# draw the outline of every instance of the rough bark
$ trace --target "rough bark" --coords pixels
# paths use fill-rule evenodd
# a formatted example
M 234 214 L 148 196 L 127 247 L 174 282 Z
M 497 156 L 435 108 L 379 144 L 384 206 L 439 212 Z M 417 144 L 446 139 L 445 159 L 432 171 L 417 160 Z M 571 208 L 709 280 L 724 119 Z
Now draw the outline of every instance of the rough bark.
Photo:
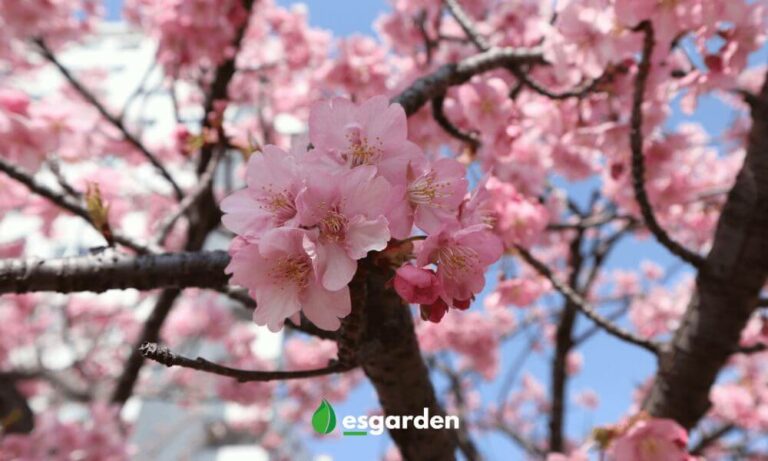
M 225 286 L 229 277 L 223 271 L 229 261 L 229 255 L 223 251 L 174 253 L 154 255 L 127 255 L 109 251 L 100 254 L 78 257 L 51 259 L 26 259 L 0 261 L 0 294 L 51 291 L 61 293 L 70 293 L 87 291 L 99 293 L 111 289 L 121 289 L 132 288 L 142 290 L 161 288 L 216 288 Z
M 444 415 L 443 411 L 436 398 L 427 367 L 421 355 L 415 334 L 411 310 L 391 288 L 389 282 L 394 274 L 392 270 L 368 263 L 364 275 L 364 283 L 353 283 L 353 299 L 362 297 L 364 301 L 363 309 L 350 319 L 353 325 L 345 325 L 341 332 L 342 337 L 351 329 L 359 332 L 345 335 L 358 343 L 355 351 L 355 360 L 360 364 L 376 390 L 382 409 L 386 415 L 421 415 L 426 407 L 431 415 Z M 402 429 L 388 431 L 405 460 L 454 460 L 457 447 L 457 435 L 455 430 L 429 430 Z
M 752 107 L 753 124 L 749 136 L 748 146 L 744 164 L 730 193 L 719 220 L 712 248 L 697 278 L 696 288 L 683 319 L 671 342 L 660 355 L 658 371 L 653 386 L 644 406 L 654 416 L 674 419 L 686 428 L 692 428 L 710 407 L 709 392 L 720 370 L 738 345 L 741 332 L 758 304 L 758 298 L 768 276 L 768 81 L 759 94 L 748 99 Z

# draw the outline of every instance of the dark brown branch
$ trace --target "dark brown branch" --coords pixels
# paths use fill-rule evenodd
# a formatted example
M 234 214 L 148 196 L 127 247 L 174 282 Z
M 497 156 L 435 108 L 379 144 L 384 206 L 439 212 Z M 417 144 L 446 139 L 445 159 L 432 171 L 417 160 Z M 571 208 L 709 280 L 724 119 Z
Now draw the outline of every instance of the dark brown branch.
M 720 371 L 737 348 L 744 328 L 756 309 L 757 302 L 768 277 L 768 173 L 768 78 L 757 96 L 760 102 L 752 106 L 752 125 L 749 135 L 744 163 L 729 194 L 718 222 L 711 250 L 707 256 L 707 270 L 699 270 L 695 290 L 680 324 L 669 346 L 661 354 L 657 374 L 644 407 L 652 416 L 673 419 L 686 428 L 692 428 L 711 406 L 709 399 L 710 390 Z
M 446 92 L 449 87 L 463 84 L 474 76 L 512 64 L 523 64 L 544 63 L 542 52 L 540 48 L 521 49 L 515 48 L 493 48 L 487 51 L 464 59 L 456 63 L 445 64 L 432 73 L 416 80 L 397 96 L 393 98 L 392 102 L 402 105 L 407 115 L 411 115 L 415 113 L 429 101 Z
M 177 199 L 181 200 L 184 194 L 174 179 L 169 172 L 153 153 L 149 151 L 139 139 L 129 131 L 120 119 L 109 112 L 103 104 L 97 99 L 95 95 L 82 84 L 58 59 L 41 38 L 34 41 L 39 47 L 41 55 L 48 61 L 55 66 L 68 83 L 112 125 L 120 131 L 126 141 L 138 150 L 155 168 L 166 180 L 172 188 Z
M 575 88 L 568 90 L 559 92 L 551 90 L 545 87 L 532 78 L 524 69 L 519 66 L 509 66 L 508 69 L 521 83 L 533 91 L 541 95 L 554 100 L 563 100 L 573 98 L 582 98 L 595 91 L 608 77 L 607 73 L 600 77 L 586 82 Z
M 555 335 L 555 352 L 552 362 L 550 387 L 551 409 L 549 413 L 549 451 L 554 452 L 564 452 L 564 433 L 563 428 L 566 417 L 566 406 L 568 375 L 567 370 L 567 358 L 573 346 L 573 330 L 577 319 L 578 307 L 572 298 L 566 297 L 564 305 L 559 318 Z M 578 284 L 584 261 L 581 251 L 584 233 L 581 229 L 570 243 L 568 264 L 570 272 L 567 285 L 577 291 Z
M 723 437 L 738 428 L 732 424 L 726 424 L 708 433 L 703 434 L 701 439 L 690 449 L 689 454 L 693 456 L 701 456 L 707 448 L 718 441 Z
M 230 57 L 217 67 L 214 76 L 213 81 L 204 101 L 203 108 L 204 118 L 202 124 L 202 131 L 209 129 L 213 126 L 210 116 L 214 111 L 216 102 L 222 100 L 228 100 L 228 87 L 236 71 L 236 63 L 244 36 L 249 24 L 250 16 L 255 0 L 242 0 L 243 7 L 248 17 L 236 32 L 234 39 L 231 45 L 233 51 Z M 216 145 L 210 144 L 205 144 L 201 150 L 200 158 L 198 164 L 197 171 L 198 175 L 202 175 L 207 169 L 210 162 Z M 220 141 L 224 143 L 224 137 L 220 134 Z
M 597 312 L 595 308 L 584 299 L 569 286 L 560 281 L 546 265 L 537 259 L 524 248 L 517 246 L 516 248 L 521 257 L 542 275 L 548 279 L 555 289 L 572 302 L 584 315 L 602 328 L 608 333 L 624 341 L 638 346 L 655 354 L 658 354 L 660 347 L 657 343 L 640 337 L 616 325 L 605 318 Z
M 518 80 L 521 83 L 535 92 L 554 100 L 563 100 L 571 98 L 581 98 L 596 90 L 599 85 L 608 77 L 607 73 L 599 78 L 588 81 L 574 89 L 561 92 L 555 92 L 546 88 L 531 78 L 528 74 L 528 70 L 523 68 L 520 64 L 513 63 L 505 66 Z M 443 0 L 451 14 L 458 23 L 471 43 L 480 51 L 485 51 L 491 48 L 490 43 L 478 32 L 475 24 L 458 2 L 458 0 Z M 512 97 L 518 92 L 520 87 L 510 93 Z
M 658 241 L 673 254 L 697 268 L 702 268 L 704 264 L 704 257 L 689 250 L 676 241 L 661 227 L 656 218 L 645 187 L 645 175 L 643 127 L 643 111 L 642 107 L 651 66 L 651 60 L 655 44 L 654 31 L 650 22 L 644 21 L 637 27 L 644 33 L 643 50 L 634 87 L 630 132 L 630 143 L 632 155 L 631 167 L 634 192 L 645 224 Z
M 448 119 L 443 110 L 444 100 L 444 95 L 440 95 L 432 100 L 432 115 L 435 120 L 443 129 L 447 133 L 453 137 L 469 145 L 474 152 L 481 146 L 477 134 L 463 131 L 457 127 Z
M 174 353 L 164 346 L 159 345 L 153 342 L 145 342 L 140 348 L 141 354 L 146 358 L 162 364 L 168 367 L 177 366 L 234 378 L 240 382 L 291 380 L 325 376 L 348 371 L 352 369 L 339 363 L 332 363 L 328 366 L 320 369 L 289 371 L 257 371 L 237 369 L 217 364 L 200 357 L 193 359 Z
M 86 208 L 72 198 L 51 189 L 46 185 L 39 182 L 28 173 L 8 163 L 4 160 L 0 159 L 0 171 L 22 184 L 32 192 L 46 199 L 55 205 L 80 217 L 93 225 L 90 214 Z M 118 243 L 134 250 L 139 253 L 148 253 L 152 252 L 152 248 L 138 242 L 116 231 L 112 231 L 113 239 Z
M 142 290 L 161 288 L 217 288 L 226 286 L 229 276 L 223 272 L 229 261 L 229 255 L 223 251 L 201 252 L 189 252 L 133 256 L 110 251 L 105 251 L 97 255 L 52 259 L 24 259 L 0 261 L 0 294 L 46 291 L 65 293 L 88 291 L 97 293 L 112 289 L 125 289 L 132 288 Z
M 175 302 L 181 293 L 181 289 L 166 289 L 161 292 L 157 299 L 150 315 L 144 324 L 139 338 L 136 344 L 140 345 L 147 342 L 154 342 L 159 340 L 161 328 L 171 311 Z M 118 379 L 111 397 L 111 402 L 122 405 L 130 398 L 144 362 L 144 358 L 138 347 L 134 345 Z
M 466 415 L 467 411 L 466 398 L 459 373 L 454 370 L 447 365 L 439 362 L 435 359 L 428 362 L 431 368 L 435 368 L 441 371 L 449 380 L 451 392 L 456 400 L 456 404 L 461 420 L 465 421 L 461 426 L 457 432 L 457 441 L 459 449 L 465 457 L 467 461 L 482 461 L 483 458 L 470 434 L 466 422 Z
M 746 354 L 754 354 L 763 352 L 768 351 L 768 345 L 762 343 L 758 343 L 750 346 L 741 347 L 736 350 L 737 353 Z
M 339 356 L 341 362 L 343 352 L 352 354 L 351 359 L 360 364 L 376 390 L 384 415 L 419 415 L 428 407 L 430 414 L 444 414 L 436 396 L 415 335 L 411 310 L 394 291 L 388 282 L 394 275 L 392 270 L 372 264 L 367 260 L 362 260 L 364 277 L 356 277 L 351 286 L 353 305 L 353 314 L 342 321 L 342 331 L 347 327 L 350 320 L 358 325 L 352 325 L 350 334 L 343 336 L 353 342 L 354 348 L 346 347 L 340 337 Z M 457 436 L 454 430 L 445 429 L 409 430 L 393 430 L 389 432 L 405 460 L 438 461 L 455 459 Z M 362 311 L 362 316 L 354 318 L 356 308 Z

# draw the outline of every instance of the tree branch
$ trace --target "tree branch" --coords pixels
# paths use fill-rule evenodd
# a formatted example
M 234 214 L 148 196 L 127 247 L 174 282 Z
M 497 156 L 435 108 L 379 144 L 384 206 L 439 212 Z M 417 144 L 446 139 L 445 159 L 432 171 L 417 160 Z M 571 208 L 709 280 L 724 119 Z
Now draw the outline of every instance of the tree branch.
M 491 47 L 490 43 L 478 32 L 474 23 L 458 2 L 457 0 L 443 0 L 450 13 L 459 24 L 469 40 L 480 50 L 484 51 L 490 49 Z
M 542 51 L 539 47 L 527 49 L 506 48 L 493 48 L 483 52 L 464 59 L 456 63 L 445 64 L 432 73 L 416 80 L 390 102 L 402 105 L 407 115 L 411 115 L 415 113 L 429 101 L 445 93 L 449 87 L 465 83 L 475 75 L 481 74 L 494 69 L 502 68 L 511 64 L 523 64 L 544 63 Z
M 555 335 L 555 352 L 552 362 L 550 388 L 551 398 L 551 409 L 549 413 L 549 451 L 554 452 L 564 452 L 564 439 L 563 428 L 566 416 L 566 402 L 568 378 L 567 369 L 567 358 L 573 346 L 573 331 L 577 317 L 578 307 L 572 299 L 566 296 L 564 305 L 560 314 Z M 581 251 L 581 247 L 585 231 L 579 230 L 570 244 L 568 265 L 570 272 L 568 281 L 569 287 L 573 287 L 575 295 L 578 285 L 584 261 Z
M 217 364 L 200 357 L 193 359 L 174 353 L 164 346 L 159 345 L 153 342 L 146 342 L 140 346 L 140 353 L 146 358 L 162 364 L 168 367 L 177 366 L 234 378 L 241 382 L 289 380 L 317 377 L 349 371 L 353 368 L 335 362 L 324 368 L 309 370 L 285 371 L 257 371 L 237 369 Z
M 174 224 L 192 208 L 206 193 L 210 193 L 217 167 L 222 156 L 221 152 L 219 155 L 215 155 L 214 160 L 210 162 L 206 170 L 199 179 L 196 187 L 186 195 L 178 205 L 175 211 L 165 217 L 158 227 L 157 236 L 154 243 L 159 246 L 163 246 L 168 236 L 174 228 Z
M 634 87 L 630 132 L 630 141 L 632 156 L 631 166 L 634 192 L 645 224 L 659 242 L 673 254 L 697 268 L 701 269 L 704 265 L 703 257 L 689 250 L 673 239 L 669 235 L 659 224 L 654 213 L 645 188 L 645 170 L 643 140 L 643 113 L 642 106 L 651 65 L 651 59 L 655 43 L 653 27 L 649 21 L 643 21 L 638 27 L 645 35 L 643 46 L 642 58 L 638 67 L 638 71 Z
M 89 223 L 93 225 L 90 214 L 86 208 L 67 196 L 51 189 L 47 186 L 37 181 L 31 175 L 8 163 L 4 160 L 0 158 L 0 171 L 22 184 L 32 192 L 46 199 L 55 205 L 76 215 L 81 217 Z M 126 236 L 119 232 L 113 230 L 113 237 L 116 242 L 140 253 L 151 253 L 153 248 L 138 242 Z
M 128 130 L 120 119 L 109 112 L 103 104 L 62 64 L 42 39 L 36 39 L 35 42 L 38 46 L 43 57 L 57 68 L 62 75 L 73 88 L 87 101 L 112 125 L 119 130 L 127 142 L 136 148 L 155 168 L 167 181 L 172 188 L 177 199 L 181 200 L 183 196 L 183 192 L 169 172 L 153 153 L 151 153 L 141 141 Z
M 697 444 L 693 446 L 689 452 L 690 455 L 695 456 L 701 456 L 705 450 L 714 443 L 715 443 L 723 437 L 727 435 L 737 428 L 734 424 L 726 424 L 710 432 L 702 435 L 702 437 Z
M 229 255 L 223 251 L 170 253 L 132 256 L 111 251 L 105 251 L 96 255 L 51 259 L 24 259 L 0 261 L 0 294 L 45 291 L 68 293 L 87 291 L 99 293 L 112 289 L 125 289 L 132 288 L 142 290 L 162 288 L 217 288 L 226 286 L 229 276 L 223 272 L 229 261 Z
M 226 100 L 228 97 L 228 87 L 236 71 L 236 62 L 247 27 L 248 28 L 250 16 L 255 0 L 242 0 L 242 4 L 248 19 L 239 27 L 231 44 L 232 50 L 231 56 L 217 67 L 214 76 L 210 89 L 207 93 L 203 106 L 203 111 L 204 115 L 201 133 L 212 127 L 212 121 L 209 116 L 213 113 L 216 102 L 220 100 Z M 216 146 L 215 144 L 207 144 L 202 147 L 197 169 L 198 175 L 202 175 L 206 171 L 213 156 L 213 152 Z M 226 142 L 223 138 L 219 142 Z
M 457 139 L 467 144 L 475 151 L 480 147 L 480 142 L 477 135 L 471 132 L 464 132 L 453 124 L 446 116 L 443 109 L 444 99 L 444 95 L 440 95 L 432 100 L 432 115 L 435 120 L 443 129 L 447 133 Z
M 570 287 L 560 281 L 546 265 L 537 259 L 525 249 L 519 246 L 515 247 L 523 259 L 527 262 L 542 275 L 546 277 L 556 290 L 557 290 L 577 307 L 585 316 L 601 327 L 608 333 L 624 341 L 638 346 L 657 355 L 661 347 L 657 343 L 640 337 L 612 323 L 597 312 L 593 306 L 592 306 Z

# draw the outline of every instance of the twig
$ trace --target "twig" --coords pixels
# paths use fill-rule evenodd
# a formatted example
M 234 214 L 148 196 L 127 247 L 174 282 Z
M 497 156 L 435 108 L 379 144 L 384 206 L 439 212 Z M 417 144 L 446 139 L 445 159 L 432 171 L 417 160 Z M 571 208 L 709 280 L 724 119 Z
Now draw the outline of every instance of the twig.
M 457 139 L 469 145 L 474 152 L 480 147 L 480 141 L 477 135 L 471 132 L 464 132 L 453 124 L 446 116 L 443 109 L 444 99 L 444 95 L 440 95 L 432 100 L 432 113 L 435 120 L 443 129 L 447 133 Z
M 217 364 L 200 357 L 193 359 L 174 353 L 164 346 L 159 345 L 153 342 L 146 342 L 140 348 L 141 354 L 146 358 L 157 362 L 169 367 L 178 366 L 234 378 L 241 382 L 288 380 L 317 377 L 349 371 L 351 367 L 343 366 L 339 363 L 332 363 L 327 367 L 309 370 L 285 371 L 256 371 L 237 369 Z
M 68 183 L 61 170 L 59 162 L 55 159 L 49 159 L 46 163 L 53 174 L 55 176 L 58 183 L 65 192 L 71 197 L 79 199 L 82 195 L 82 193 L 76 190 Z
M 588 81 L 572 89 L 559 92 L 553 91 L 545 87 L 536 81 L 531 77 L 519 66 L 509 66 L 508 69 L 520 82 L 533 91 L 541 95 L 554 100 L 563 100 L 573 98 L 582 98 L 593 92 L 607 79 L 609 74 L 606 73 L 599 77 Z
M 164 165 L 144 145 L 136 136 L 129 132 L 121 120 L 109 112 L 103 104 L 63 65 L 48 47 L 42 39 L 36 39 L 35 42 L 38 46 L 43 57 L 56 67 L 69 84 L 87 101 L 112 125 L 119 130 L 127 142 L 136 148 L 158 171 L 167 181 L 173 189 L 175 195 L 178 200 L 183 199 L 183 192 Z
M 167 289 L 162 291 L 155 301 L 155 304 L 149 316 L 142 326 L 140 335 L 123 367 L 111 396 L 111 402 L 120 405 L 124 404 L 132 394 L 145 359 L 138 347 L 146 342 L 152 342 L 160 340 L 160 331 L 164 323 L 181 293 L 181 289 Z
M 51 189 L 47 186 L 39 182 L 28 173 L 0 159 L 0 171 L 22 184 L 34 193 L 41 196 L 61 208 L 81 217 L 89 223 L 93 224 L 90 214 L 86 208 L 69 197 Z M 113 231 L 113 237 L 116 242 L 134 250 L 139 253 L 152 253 L 153 247 L 142 244 L 118 232 Z
M 466 399 L 460 377 L 458 373 L 445 364 L 433 360 L 433 365 L 447 376 L 450 382 L 451 391 L 454 395 L 459 413 L 460 418 L 465 421 L 467 420 L 466 415 L 467 410 L 466 405 Z M 466 424 L 462 424 L 456 434 L 458 447 L 468 461 L 482 461 L 483 458 L 477 448 L 476 444 L 469 434 L 469 429 Z
M 542 275 L 548 279 L 554 288 L 558 291 L 577 307 L 578 310 L 591 320 L 600 326 L 608 333 L 622 340 L 636 345 L 654 354 L 658 355 L 660 348 L 659 344 L 654 342 L 640 337 L 612 323 L 601 315 L 585 300 L 571 288 L 558 279 L 546 265 L 537 259 L 525 249 L 517 245 L 516 248 L 521 257 Z
M 701 435 L 702 437 L 697 444 L 692 447 L 689 453 L 693 456 L 697 456 L 702 455 L 705 449 L 725 436 L 737 428 L 734 424 L 726 424 L 709 433 Z
M 164 245 L 165 241 L 173 229 L 175 223 L 190 210 L 207 191 L 211 188 L 216 171 L 223 153 L 220 151 L 209 164 L 203 175 L 199 178 L 197 186 L 193 190 L 188 193 L 178 205 L 175 211 L 169 215 L 159 224 L 156 238 L 154 244 L 161 247 Z
M 230 46 L 233 51 L 228 59 L 219 65 L 216 69 L 210 90 L 206 95 L 203 107 L 204 118 L 203 119 L 201 133 L 212 127 L 212 121 L 210 117 L 214 110 L 217 101 L 227 99 L 229 84 L 236 71 L 236 62 L 246 30 L 249 24 L 249 20 L 246 20 L 238 29 Z M 201 150 L 197 170 L 198 175 L 203 175 L 211 161 L 216 144 L 205 144 Z M 249 17 L 255 0 L 242 0 L 242 4 Z M 221 132 L 219 138 L 219 144 L 227 142 Z
M 654 213 L 645 188 L 645 168 L 643 148 L 643 115 L 642 106 L 648 77 L 650 73 L 652 55 L 655 44 L 654 32 L 651 23 L 644 20 L 637 28 L 645 33 L 642 56 L 638 67 L 638 71 L 634 87 L 631 120 L 630 141 L 632 156 L 631 166 L 634 192 L 643 218 L 646 225 L 660 243 L 675 255 L 699 269 L 704 268 L 705 262 L 703 257 L 689 250 L 671 238 L 658 222 Z
M 574 89 L 561 92 L 555 92 L 546 88 L 531 78 L 521 66 L 517 64 L 510 64 L 505 67 L 523 84 L 535 92 L 554 100 L 562 100 L 572 98 L 581 98 L 592 92 L 608 77 L 607 73 L 596 79 L 591 80 Z M 470 41 L 480 51 L 488 51 L 491 47 L 490 43 L 477 31 L 477 27 L 467 13 L 456 0 L 443 0 L 451 14 L 458 23 Z
M 511 428 L 499 420 L 495 427 L 501 432 L 506 435 L 511 439 L 527 453 L 532 456 L 538 459 L 543 459 L 546 455 L 546 451 L 538 447 Z
M 480 51 L 485 51 L 491 48 L 491 46 L 488 42 L 478 31 L 474 23 L 460 5 L 457 0 L 444 0 L 444 3 L 447 7 L 450 13 L 458 23 L 467 36 L 467 37 Z

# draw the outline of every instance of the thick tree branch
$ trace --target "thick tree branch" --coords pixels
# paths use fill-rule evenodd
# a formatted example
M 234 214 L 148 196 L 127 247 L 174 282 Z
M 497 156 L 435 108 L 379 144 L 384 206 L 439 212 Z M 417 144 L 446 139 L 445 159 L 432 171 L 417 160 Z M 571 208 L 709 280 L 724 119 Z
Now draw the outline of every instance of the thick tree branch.
M 81 217 L 89 223 L 93 224 L 89 212 L 81 203 L 75 202 L 72 198 L 51 189 L 47 186 L 34 179 L 34 177 L 18 168 L 8 163 L 4 160 L 0 159 L 0 170 L 13 179 L 19 182 L 32 192 L 46 199 L 55 205 L 76 215 Z M 153 248 L 137 242 L 117 231 L 113 231 L 113 237 L 116 242 L 140 253 L 149 253 L 153 251 Z
M 159 345 L 153 342 L 146 342 L 140 346 L 140 353 L 146 358 L 157 362 L 169 367 L 178 366 L 234 378 L 241 382 L 288 380 L 300 379 L 324 376 L 348 371 L 353 368 L 337 363 L 333 363 L 324 368 L 309 370 L 285 371 L 258 371 L 237 369 L 225 366 L 212 362 L 200 357 L 193 359 L 174 353 L 164 346 Z
M 445 414 L 438 402 L 416 338 L 410 309 L 387 283 L 395 276 L 392 270 L 375 264 L 368 260 L 362 260 L 363 272 L 352 283 L 353 314 L 342 321 L 342 330 L 352 330 L 345 334 L 340 333 L 339 348 L 339 361 L 352 360 L 360 364 L 376 390 L 382 409 L 386 415 L 419 415 L 428 407 L 430 415 Z M 414 430 L 390 430 L 390 434 L 405 460 L 438 461 L 455 459 L 458 438 L 455 431 L 446 429 Z M 352 347 L 343 343 L 348 340 L 353 342 Z M 355 309 L 360 310 L 362 315 L 355 316 Z M 352 354 L 344 360 L 342 354 Z
M 658 371 L 652 388 L 644 406 L 653 416 L 673 419 L 686 428 L 692 428 L 710 407 L 709 392 L 719 372 L 729 357 L 738 347 L 741 333 L 755 310 L 759 297 L 768 277 L 768 164 L 768 78 L 752 106 L 752 125 L 749 135 L 744 163 L 728 196 L 718 223 L 711 250 L 707 256 L 707 271 L 699 270 L 695 291 L 680 325 L 669 346 L 661 353 Z
M 41 38 L 34 41 L 40 49 L 41 55 L 58 69 L 61 74 L 73 88 L 107 120 L 112 125 L 120 131 L 126 141 L 138 150 L 155 168 L 166 180 L 172 188 L 177 199 L 181 200 L 183 196 L 183 192 L 169 172 L 153 153 L 148 150 L 140 140 L 127 129 L 122 120 L 110 113 L 102 103 L 62 64 Z
M 429 101 L 445 93 L 449 87 L 465 83 L 474 76 L 509 65 L 544 63 L 542 51 L 539 47 L 527 49 L 509 48 L 493 48 L 483 52 L 464 59 L 456 63 L 445 64 L 432 73 L 416 80 L 397 96 L 393 98 L 392 102 L 402 105 L 407 115 L 411 115 L 415 113 Z
M 199 252 L 189 252 L 133 256 L 110 251 L 105 251 L 96 255 L 51 259 L 34 259 L 4 260 L 0 261 L 0 294 L 45 291 L 68 293 L 88 291 L 99 293 L 107 290 L 132 288 L 142 290 L 162 288 L 216 288 L 225 287 L 229 276 L 223 272 L 229 261 L 229 255 L 223 251 Z
M 630 141 L 632 156 L 631 168 L 634 192 L 645 224 L 658 241 L 673 254 L 697 268 L 702 268 L 705 260 L 699 255 L 689 250 L 676 241 L 661 227 L 656 218 L 645 187 L 645 173 L 643 129 L 643 111 L 642 106 L 651 67 L 651 60 L 655 44 L 654 31 L 650 22 L 644 21 L 638 27 L 644 34 L 642 58 L 639 64 L 633 92 L 633 100 L 630 127 Z
M 602 328 L 608 333 L 624 341 L 638 346 L 655 354 L 659 351 L 660 347 L 657 343 L 640 337 L 616 325 L 608 320 L 598 313 L 594 307 L 592 306 L 569 286 L 559 280 L 547 266 L 536 258 L 524 248 L 517 246 L 516 248 L 521 257 L 542 275 L 547 278 L 556 290 L 557 290 L 577 307 L 584 315 Z

